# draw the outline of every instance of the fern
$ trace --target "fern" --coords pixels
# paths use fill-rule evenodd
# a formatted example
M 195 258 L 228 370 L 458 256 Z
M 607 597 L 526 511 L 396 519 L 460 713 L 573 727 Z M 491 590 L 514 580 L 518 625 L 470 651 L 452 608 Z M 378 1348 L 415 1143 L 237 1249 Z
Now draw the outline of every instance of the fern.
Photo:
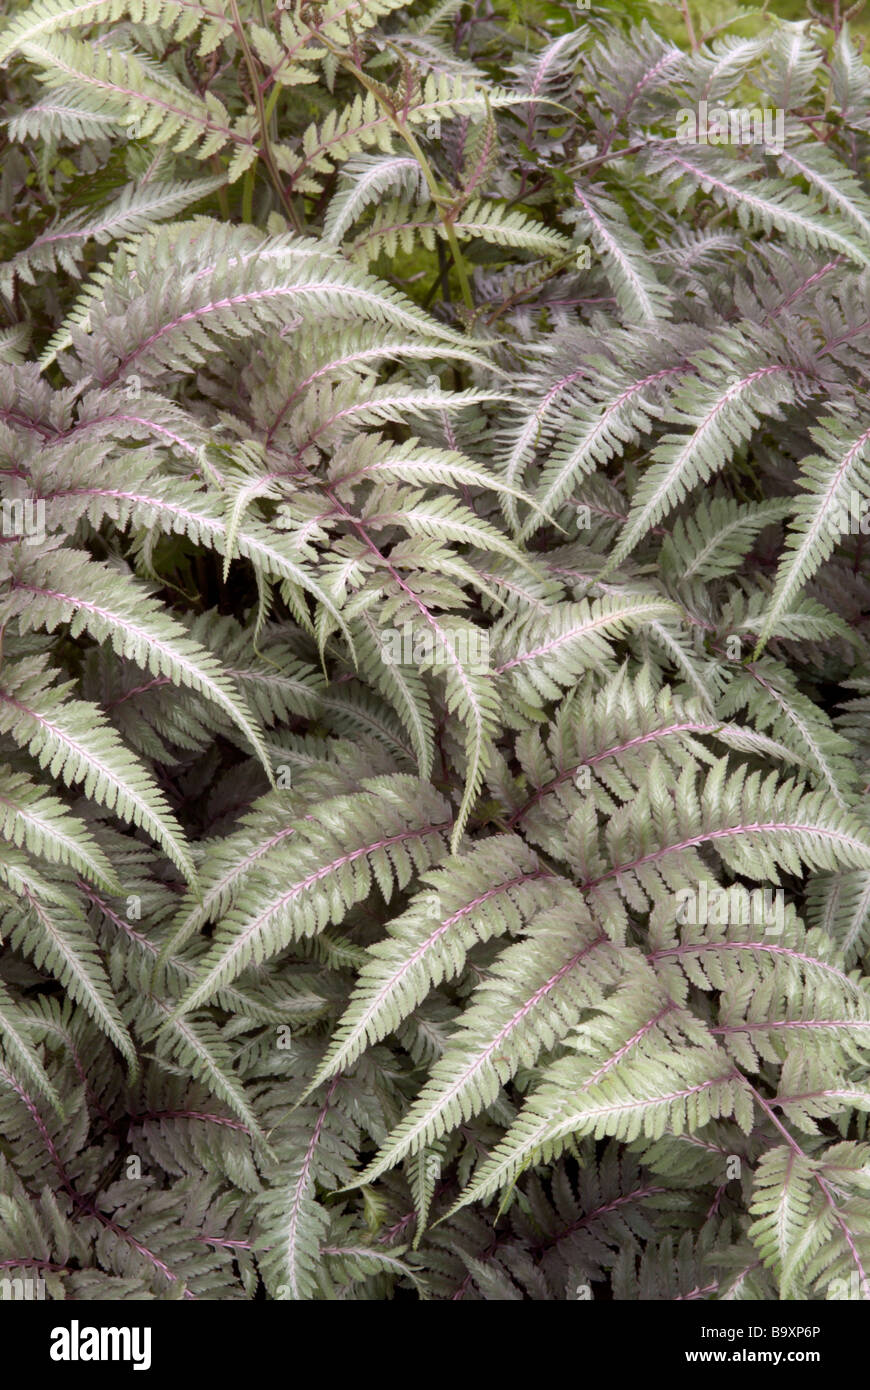
M 826 452 L 822 455 L 811 455 L 802 461 L 799 481 L 809 495 L 801 495 L 796 505 L 794 523 L 786 539 L 787 550 L 781 563 L 775 588 L 759 639 L 759 649 L 768 638 L 779 616 L 793 601 L 795 596 L 832 552 L 840 533 L 853 524 L 854 507 L 849 504 L 858 496 L 863 504 L 868 498 L 868 485 L 864 469 L 865 454 L 870 444 L 870 429 L 853 431 L 845 439 L 842 423 L 829 418 L 813 432 L 816 440 Z
M 870 758 L 866 563 L 870 83 L 855 12 L 789 19 L 715 4 L 513 8 L 388 0 L 263 4 L 258 0 L 12 0 L 0 28 L 7 101 L 0 223 L 0 1257 L 3 1275 L 40 1278 L 51 1301 L 822 1301 L 870 1297 L 867 1119 L 870 1108 Z M 776 139 L 688 140 L 685 115 L 759 108 L 783 115 Z

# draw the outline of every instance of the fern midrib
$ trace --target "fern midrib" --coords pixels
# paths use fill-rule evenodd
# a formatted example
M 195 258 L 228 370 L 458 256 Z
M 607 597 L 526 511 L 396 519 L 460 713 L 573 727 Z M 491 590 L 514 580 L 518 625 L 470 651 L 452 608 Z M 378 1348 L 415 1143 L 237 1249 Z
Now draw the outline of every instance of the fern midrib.
M 513 814 L 506 824 L 508 831 L 535 805 L 558 786 L 573 779 L 581 768 L 594 765 L 610 757 L 616 757 L 634 748 L 681 732 L 700 733 L 713 733 L 722 728 L 722 723 L 703 723 L 687 721 L 651 731 L 611 746 L 597 753 L 589 755 L 560 773 L 549 782 L 542 785 L 530 799 Z
M 676 853 L 699 844 L 727 837 L 760 833 L 790 832 L 797 834 L 805 834 L 830 839 L 866 853 L 870 853 L 870 846 L 843 833 L 816 825 L 790 822 L 758 822 L 739 826 L 706 831 L 672 845 L 661 848 L 637 859 L 616 866 L 594 879 L 582 882 L 581 888 L 591 890 L 610 878 L 636 869 L 672 853 Z

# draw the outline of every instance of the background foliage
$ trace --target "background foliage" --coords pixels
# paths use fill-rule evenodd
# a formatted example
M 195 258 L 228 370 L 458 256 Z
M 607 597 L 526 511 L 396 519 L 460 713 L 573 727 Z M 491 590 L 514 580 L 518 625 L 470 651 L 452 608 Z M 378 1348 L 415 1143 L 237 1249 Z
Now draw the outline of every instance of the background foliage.
M 814 1299 L 870 1297 L 868 1086 L 870 902 L 868 586 L 862 518 L 870 501 L 870 82 L 863 16 L 839 6 L 687 4 L 412 3 L 397 0 L 43 0 L 5 6 L 0 48 L 6 85 L 0 213 L 0 1272 L 42 1277 L 53 1299 Z M 679 112 L 702 102 L 783 110 L 785 143 L 716 147 L 678 143 Z M 728 912 L 680 913 L 702 890 Z M 782 912 L 758 918 L 759 890 Z

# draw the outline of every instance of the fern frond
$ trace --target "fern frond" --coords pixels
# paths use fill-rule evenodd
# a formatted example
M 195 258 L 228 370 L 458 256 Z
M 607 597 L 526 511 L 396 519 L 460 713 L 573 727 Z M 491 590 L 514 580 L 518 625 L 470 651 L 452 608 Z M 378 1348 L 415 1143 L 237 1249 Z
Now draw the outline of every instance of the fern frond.
M 811 876 L 807 886 L 807 902 L 806 913 L 808 922 L 829 936 L 841 952 L 848 966 L 854 965 L 870 947 L 870 875 L 859 871 Z
M 191 882 L 196 876 L 188 847 L 164 797 L 150 775 L 116 735 L 97 706 L 66 698 L 67 688 L 50 686 L 43 662 L 29 660 L 16 665 L 4 664 L 0 689 L 0 730 L 29 752 L 54 778 L 61 778 L 66 785 L 81 783 L 85 794 L 147 832 Z
M 361 1183 L 371 1182 L 407 1155 L 436 1140 L 496 1101 L 501 1088 L 521 1066 L 531 1067 L 540 1053 L 562 1039 L 600 989 L 617 979 L 616 950 L 596 928 L 576 898 L 574 909 L 563 909 L 540 920 L 525 941 L 507 948 L 499 957 L 489 979 L 480 986 L 475 1003 L 466 1010 L 462 1024 L 411 1109 L 374 1160 L 359 1177 Z
M 207 1001 L 218 989 L 232 982 L 249 965 L 274 956 L 293 940 L 314 935 L 329 924 L 340 921 L 353 904 L 365 898 L 371 889 L 373 875 L 387 898 L 396 882 L 403 887 L 415 863 L 420 868 L 443 852 L 443 835 L 450 825 L 443 799 L 426 784 L 400 776 L 373 780 L 371 786 L 353 796 L 325 803 L 313 819 L 300 821 L 281 855 L 283 886 L 275 894 L 275 864 L 263 875 L 253 873 L 240 900 L 222 917 L 212 949 L 201 967 L 199 979 L 181 1000 L 175 1015 L 187 1014 Z M 342 845 L 335 828 L 340 824 L 344 834 L 353 825 L 357 844 L 352 850 Z
M 69 812 L 61 801 L 33 783 L 26 774 L 17 773 L 7 766 L 0 764 L 0 835 L 8 841 L 54 863 L 68 865 L 109 891 L 117 891 L 119 885 L 111 865 L 83 823 Z
M 767 527 L 782 522 L 795 511 L 791 499 L 773 499 L 761 505 L 750 505 L 722 496 L 715 496 L 708 502 L 703 500 L 690 516 L 676 518 L 672 533 L 666 538 L 662 548 L 662 560 L 675 580 L 681 584 L 709 581 L 736 573 L 757 535 Z
M 146 590 L 91 559 L 85 552 L 66 551 L 61 555 L 49 553 L 30 562 L 15 575 L 14 587 L 0 607 L 7 619 L 17 615 L 22 632 L 40 626 L 50 630 L 67 621 L 75 638 L 85 629 L 98 641 L 111 641 L 118 655 L 206 695 L 236 723 L 268 768 L 268 763 L 259 734 L 241 699 L 213 659 L 149 597 Z
M 2 984 L 0 984 L 0 1049 L 8 1062 L 28 1084 L 47 1099 L 58 1114 L 62 1116 L 63 1108 L 57 1090 L 46 1072 L 33 1036 L 33 1019 L 17 1004 Z
M 718 713 L 727 718 L 744 707 L 755 729 L 771 735 L 792 750 L 800 761 L 808 763 L 819 782 L 826 786 L 838 804 L 845 809 L 856 779 L 856 771 L 848 756 L 849 744 L 834 728 L 829 717 L 797 687 L 787 668 L 779 663 L 766 658 L 734 673 L 717 706 Z
M 57 31 L 41 39 L 29 38 L 21 46 L 22 53 L 41 70 L 41 79 L 50 87 L 72 87 L 73 91 L 87 93 L 98 105 L 98 109 L 129 125 L 133 121 L 137 134 L 158 144 L 172 142 L 176 152 L 196 146 L 195 153 L 200 161 L 211 157 L 231 143 L 237 147 L 251 146 L 250 138 L 236 132 L 224 104 L 210 91 L 202 98 L 164 76 L 132 51 L 90 45 Z M 228 177 L 232 182 L 235 172 L 231 164 Z
M 509 674 L 521 697 L 531 705 L 541 700 L 557 698 L 562 688 L 572 685 L 584 671 L 607 662 L 611 654 L 610 641 L 635 625 L 674 615 L 677 610 L 667 600 L 649 596 L 627 595 L 556 606 L 550 615 L 507 626 L 496 634 L 496 676 Z
M 508 1135 L 463 1193 L 457 1206 L 487 1199 L 514 1181 L 525 1168 L 563 1147 L 569 1136 L 616 1136 L 626 1140 L 696 1131 L 715 1117 L 733 1115 L 744 1132 L 752 1126 L 752 1095 L 723 1054 L 704 1035 L 704 1030 L 679 1007 L 633 982 L 604 1004 L 593 1023 L 577 1027 L 575 1041 L 578 1054 L 553 1063 Z
M 640 539 L 697 485 L 706 481 L 729 462 L 735 445 L 749 438 L 763 416 L 778 418 L 783 405 L 792 404 L 796 394 L 787 366 L 769 362 L 769 354 L 760 343 L 752 356 L 742 345 L 751 336 L 749 329 L 726 330 L 720 340 L 692 360 L 698 374 L 674 393 L 673 404 L 665 416 L 670 422 L 690 425 L 689 434 L 666 434 L 651 453 L 650 462 L 633 499 L 630 516 L 608 566 L 614 569 L 634 548 Z
M 190 37 L 202 22 L 219 20 L 220 16 L 196 0 L 79 0 L 72 6 L 52 0 L 39 0 L 9 23 L 0 38 L 0 63 L 5 63 L 12 54 L 22 50 L 25 45 L 62 29 L 99 22 L 114 22 L 129 17 L 135 21 L 161 25 L 171 29 L 175 24 L 177 39 Z M 225 20 L 221 26 L 224 33 L 229 32 L 229 24 Z
M 813 143 L 787 144 L 775 156 L 780 165 L 787 171 L 796 173 L 809 184 L 812 190 L 826 206 L 837 212 L 870 249 L 870 199 L 855 176 L 828 152 L 823 144 Z
M 72 1000 L 78 1001 L 128 1061 L 132 1073 L 136 1074 L 138 1063 L 135 1048 L 119 1010 L 99 953 L 82 918 L 69 895 L 58 901 L 44 902 L 25 889 L 23 901 L 0 899 L 0 919 L 8 929 L 11 945 L 28 953 L 38 969 L 45 968 L 59 980 Z
M 597 253 L 601 256 L 621 309 L 629 321 L 643 324 L 671 318 L 670 293 L 657 279 L 644 252 L 643 244 L 617 202 L 599 193 L 593 195 L 579 184 L 574 184 L 574 193 L 579 206 L 577 220 L 583 234 L 590 236 Z
M 694 184 L 736 213 L 741 226 L 767 233 L 777 229 L 797 251 L 808 248 L 832 250 L 863 266 L 870 264 L 870 248 L 854 235 L 846 222 L 827 214 L 818 202 L 791 185 L 785 187 L 770 178 L 754 178 L 748 173 L 735 170 L 733 163 L 717 152 L 695 147 L 651 147 L 645 159 L 647 173 L 673 191 L 678 209 L 682 212 L 691 196 Z M 680 186 L 679 181 L 687 177 L 690 184 Z
M 424 184 L 421 167 L 415 157 L 389 155 L 385 156 L 361 156 L 347 160 L 342 169 L 339 186 L 330 203 L 324 222 L 324 239 L 338 247 L 352 225 L 372 203 L 377 203 L 387 189 L 398 189 L 408 197 L 423 191 Z
M 665 367 L 634 381 L 630 375 L 602 361 L 596 364 L 595 380 L 585 390 L 572 392 L 572 399 L 560 408 L 561 428 L 542 473 L 538 502 L 544 513 L 562 504 L 572 487 L 587 473 L 604 465 L 623 446 L 634 443 L 650 426 L 653 417 L 660 414 L 661 408 L 656 399 L 664 382 L 680 370 L 676 367 Z M 529 431 L 530 421 L 517 441 L 508 464 L 507 477 L 514 477 Z M 531 518 L 522 532 L 527 537 L 540 523 Z
M 171 217 L 221 187 L 224 181 L 221 175 L 189 182 L 152 183 L 144 188 L 128 185 L 110 202 L 94 213 L 78 212 L 57 221 L 8 262 L 0 266 L 0 283 L 8 294 L 17 276 L 30 285 L 34 283 L 36 275 L 59 268 L 75 273 L 90 241 L 100 245 L 134 234 L 142 234 L 155 223 Z
M 766 643 L 782 613 L 788 609 L 797 594 L 832 553 L 839 537 L 856 524 L 855 502 L 858 506 L 857 527 L 864 525 L 865 508 L 870 501 L 870 471 L 866 465 L 870 452 L 870 428 L 859 422 L 857 430 L 834 417 L 828 417 L 810 432 L 824 452 L 802 459 L 798 481 L 805 490 L 795 501 L 795 518 L 786 537 L 786 551 L 780 564 L 775 586 L 756 648 L 756 657 Z
M 474 941 L 487 941 L 506 932 L 515 933 L 560 894 L 555 879 L 515 836 L 490 838 L 466 855 L 454 857 L 447 868 L 437 869 L 423 876 L 424 887 L 404 914 L 389 924 L 389 937 L 369 948 L 369 960 L 360 973 L 354 996 L 309 1091 L 337 1073 L 348 1068 L 365 1048 L 391 1033 L 422 1001 L 430 990 L 462 970 L 469 947 Z

